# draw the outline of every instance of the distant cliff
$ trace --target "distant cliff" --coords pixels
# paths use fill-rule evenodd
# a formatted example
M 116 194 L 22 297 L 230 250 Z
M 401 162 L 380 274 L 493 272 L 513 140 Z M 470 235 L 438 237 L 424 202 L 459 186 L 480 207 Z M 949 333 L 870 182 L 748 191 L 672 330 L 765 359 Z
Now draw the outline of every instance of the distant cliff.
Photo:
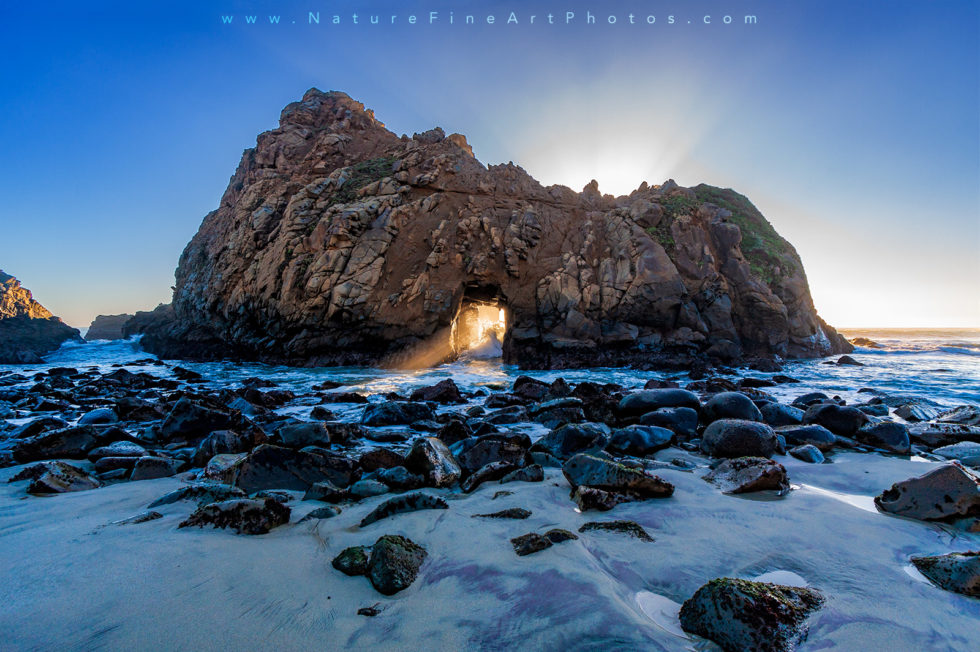
M 127 322 L 135 317 L 130 314 L 120 314 L 118 315 L 99 315 L 93 320 L 86 333 L 85 337 L 86 341 L 123 339 L 127 336 L 124 333 L 124 328 Z
M 470 303 L 491 302 L 506 311 L 505 361 L 534 367 L 683 362 L 697 357 L 730 361 L 760 356 L 811 357 L 849 351 L 850 345 L 816 315 L 800 257 L 746 198 L 736 192 L 703 185 L 685 189 L 670 181 L 658 186 L 643 185 L 627 197 L 602 196 L 594 182 L 578 193 L 562 186 L 543 187 L 516 164 L 485 167 L 474 157 L 465 137 L 435 129 L 410 138 L 393 134 L 360 103 L 341 93 L 312 90 L 282 111 L 279 128 L 259 135 L 256 148 L 246 150 L 217 210 L 209 214 L 181 256 L 176 274 L 172 320 L 149 327 L 143 341 L 147 349 L 167 357 L 255 359 L 301 365 L 433 363 L 459 353 L 453 323 Z
M 30 364 L 40 362 L 42 356 L 59 348 L 63 342 L 70 340 L 81 341 L 79 331 L 64 324 L 33 298 L 32 293 L 21 286 L 19 281 L 10 275 L 0 271 L 0 364 Z

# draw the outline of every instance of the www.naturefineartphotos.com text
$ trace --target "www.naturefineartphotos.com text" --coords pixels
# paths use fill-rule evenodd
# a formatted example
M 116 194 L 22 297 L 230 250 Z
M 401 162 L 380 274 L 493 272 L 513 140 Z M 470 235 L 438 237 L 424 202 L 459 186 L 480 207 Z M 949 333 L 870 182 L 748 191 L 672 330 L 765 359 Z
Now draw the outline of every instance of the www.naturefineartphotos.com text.
M 365 13 L 323 14 L 319 11 L 308 11 L 304 23 L 312 25 L 328 24 L 339 25 L 387 24 L 392 25 L 402 24 L 455 25 L 497 24 L 516 25 L 660 25 L 691 24 L 714 25 L 754 25 L 758 24 L 758 15 L 748 14 L 739 16 L 702 14 L 686 18 L 674 14 L 660 15 L 649 13 L 616 13 L 584 11 L 570 11 L 539 13 L 510 11 L 503 14 L 480 14 L 432 10 L 432 11 L 399 15 L 395 14 Z M 253 24 L 267 24 L 277 25 L 297 22 L 281 15 L 266 15 L 247 14 L 238 16 L 238 23 Z M 223 24 L 235 24 L 236 14 L 221 14 L 220 19 Z

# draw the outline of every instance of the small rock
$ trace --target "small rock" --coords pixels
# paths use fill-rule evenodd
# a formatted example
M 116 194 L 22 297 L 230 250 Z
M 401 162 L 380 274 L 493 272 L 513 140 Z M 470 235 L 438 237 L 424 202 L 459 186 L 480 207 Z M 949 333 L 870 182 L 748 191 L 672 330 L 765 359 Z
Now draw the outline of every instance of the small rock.
M 439 487 L 451 486 L 459 480 L 461 472 L 460 466 L 444 443 L 435 437 L 423 437 L 416 439 L 409 454 L 406 459 L 406 468 L 425 477 L 432 486 Z
M 201 506 L 212 503 L 219 502 L 235 498 L 243 498 L 247 495 L 239 488 L 224 484 L 209 483 L 187 485 L 168 493 L 148 505 L 149 508 L 156 507 L 184 500 L 194 500 Z
M 878 423 L 864 425 L 855 435 L 855 439 L 871 446 L 903 455 L 909 455 L 911 451 L 911 446 L 908 427 L 901 423 L 886 421 Z
M 980 466 L 980 443 L 969 441 L 965 441 L 955 444 L 941 447 L 933 450 L 933 454 L 951 460 L 958 460 L 964 465 L 973 467 Z
M 78 421 L 78 426 L 91 425 L 96 425 L 114 423 L 118 422 L 119 418 L 113 410 L 109 408 L 98 408 L 85 413 Z
M 388 485 L 377 480 L 363 479 L 352 484 L 347 493 L 352 497 L 361 499 L 372 497 L 389 493 L 390 489 Z
M 434 416 L 433 409 L 423 403 L 395 401 L 389 401 L 381 403 L 370 404 L 365 408 L 361 421 L 363 426 L 378 426 L 407 425 L 416 421 L 431 420 Z
M 546 549 L 557 543 L 569 540 L 576 540 L 578 537 L 572 533 L 562 529 L 554 529 L 549 531 L 542 535 L 533 532 L 511 539 L 511 542 L 517 555 L 524 556 Z
M 825 459 L 823 453 L 815 446 L 811 444 L 807 444 L 793 448 L 788 451 L 790 455 L 805 462 L 816 464 L 824 463 Z
M 642 457 L 668 447 L 674 439 L 674 432 L 664 427 L 645 425 L 631 425 L 613 432 L 606 449 L 618 454 Z
M 139 514 L 113 522 L 110 525 L 121 525 L 138 524 L 163 518 L 163 516 L 160 512 L 154 511 L 146 511 Z
M 608 492 L 619 494 L 628 500 L 635 499 L 662 498 L 672 496 L 674 489 L 673 485 L 657 476 L 651 475 L 642 470 L 625 466 L 616 462 L 588 454 L 580 453 L 564 464 L 562 470 L 573 490 L 581 486 Z
M 788 445 L 793 446 L 812 445 L 824 452 L 831 450 L 837 442 L 836 436 L 823 426 L 813 424 L 809 425 L 787 426 L 775 428 L 776 435 L 782 435 L 785 439 Z
M 551 431 L 541 438 L 531 447 L 532 451 L 547 453 L 560 460 L 566 460 L 576 453 L 587 450 L 603 448 L 609 442 L 609 428 L 603 424 L 587 423 L 578 423 L 561 426 Z
M 842 406 L 832 403 L 823 403 L 808 407 L 803 418 L 803 424 L 820 424 L 834 434 L 853 438 L 860 428 L 869 420 L 868 415 L 854 407 Z
M 692 408 L 680 407 L 678 408 L 661 408 L 642 415 L 639 421 L 641 425 L 657 426 L 669 429 L 683 442 L 695 437 L 699 420 L 698 412 Z
M 649 535 L 644 528 L 634 521 L 626 520 L 616 520 L 614 521 L 588 522 L 583 525 L 579 528 L 579 532 L 596 531 L 602 531 L 623 533 L 646 542 L 653 542 L 654 538 Z
M 413 391 L 410 397 L 410 401 L 431 401 L 444 404 L 448 404 L 461 403 L 465 402 L 456 383 L 451 379 L 446 379 L 434 385 L 420 388 Z
M 337 516 L 341 513 L 341 509 L 339 507 L 331 506 L 325 506 L 323 507 L 316 508 L 303 517 L 299 522 L 305 522 L 311 520 L 315 520 L 331 518 Z
M 501 484 L 517 481 L 524 482 L 542 482 L 544 479 L 544 474 L 543 467 L 537 464 L 533 464 L 528 466 L 518 469 L 507 474 L 502 477 L 498 482 Z
M 763 421 L 774 428 L 782 426 L 793 426 L 801 424 L 804 415 L 804 411 L 796 407 L 776 402 L 766 402 L 759 408 Z
M 334 568 L 349 576 L 361 576 L 367 573 L 369 565 L 371 546 L 353 546 L 345 549 L 330 562 Z
M 528 510 L 521 508 L 510 508 L 493 513 L 481 514 L 476 514 L 472 517 L 504 519 L 527 519 L 532 513 Z
M 858 361 L 852 357 L 848 355 L 842 355 L 836 362 L 837 365 L 852 366 L 864 366 L 864 364 Z

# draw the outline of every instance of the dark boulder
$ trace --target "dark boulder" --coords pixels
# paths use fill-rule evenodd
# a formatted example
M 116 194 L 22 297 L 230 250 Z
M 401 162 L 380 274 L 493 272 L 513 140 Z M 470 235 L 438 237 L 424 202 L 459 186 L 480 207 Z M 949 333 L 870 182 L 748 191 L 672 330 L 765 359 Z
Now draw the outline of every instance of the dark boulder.
M 920 572 L 941 588 L 973 597 L 980 597 L 980 550 L 971 552 L 953 553 L 936 556 L 913 557 L 911 561 Z
M 819 464 L 825 462 L 825 457 L 819 448 L 811 444 L 806 444 L 792 448 L 788 451 L 789 455 L 808 463 Z
M 84 459 L 90 451 L 98 446 L 101 438 L 94 426 L 75 426 L 47 432 L 25 439 L 17 439 L 11 448 L 12 457 L 19 463 L 58 458 Z
M 871 446 L 903 455 L 908 455 L 912 452 L 908 428 L 905 424 L 887 421 L 877 423 L 869 423 L 860 428 L 855 435 L 855 439 Z
M 673 485 L 657 476 L 649 474 L 641 469 L 625 466 L 614 461 L 585 453 L 581 453 L 574 456 L 563 465 L 562 472 L 574 491 L 578 487 L 582 486 L 622 495 L 633 499 L 662 498 L 672 496 L 674 489 Z
M 763 421 L 774 428 L 783 426 L 801 425 L 804 414 L 803 410 L 793 406 L 775 402 L 765 402 L 759 408 Z
M 328 481 L 339 486 L 347 486 L 353 481 L 356 470 L 356 464 L 345 456 L 334 454 L 322 449 L 304 449 L 299 451 L 265 444 L 257 447 L 240 462 L 236 484 L 249 494 L 264 489 L 284 489 L 304 491 L 317 482 Z
M 721 419 L 736 419 L 752 421 L 763 421 L 763 416 L 758 407 L 744 394 L 737 392 L 721 392 L 711 397 L 703 406 L 703 415 L 706 424 Z
M 663 408 L 674 407 L 685 407 L 698 410 L 702 407 L 696 394 L 686 390 L 674 388 L 660 389 L 644 390 L 627 395 L 620 402 L 618 408 L 620 414 L 625 417 L 638 416 Z
M 268 533 L 272 529 L 289 522 L 291 511 L 289 507 L 271 498 L 260 500 L 239 498 L 210 504 L 200 507 L 184 521 L 179 524 L 180 528 L 196 526 L 201 527 L 208 525 L 218 528 L 230 528 L 241 534 L 256 535 Z
M 726 460 L 720 465 L 704 476 L 704 480 L 719 486 L 725 494 L 736 494 L 753 492 L 765 490 L 786 491 L 790 488 L 786 470 L 782 465 L 767 458 L 761 457 L 740 457 Z
M 179 464 L 176 460 L 168 458 L 152 456 L 144 456 L 137 459 L 129 479 L 133 481 L 149 480 L 174 476 L 178 470 Z
M 453 404 L 465 402 L 456 383 L 451 379 L 446 379 L 434 385 L 415 389 L 410 396 L 410 401 L 430 401 L 443 404 Z
M 375 589 L 385 595 L 392 595 L 407 588 L 414 582 L 427 555 L 425 548 L 402 536 L 396 535 L 384 535 L 375 542 L 371 549 L 369 564 L 366 573 Z
M 433 410 L 427 405 L 423 403 L 391 401 L 381 403 L 369 404 L 365 409 L 361 421 L 363 426 L 375 426 L 408 425 L 414 422 L 433 419 L 434 415 Z
M 545 452 L 560 460 L 564 460 L 581 451 L 605 448 L 609 440 L 609 428 L 603 424 L 587 423 L 565 425 L 551 431 L 532 445 L 531 450 Z
M 824 452 L 831 450 L 837 442 L 836 436 L 823 426 L 815 425 L 784 426 L 775 429 L 775 432 L 785 438 L 787 445 L 792 447 L 802 445 L 812 445 Z
M 445 487 L 453 485 L 460 479 L 461 471 L 459 464 L 444 443 L 435 437 L 421 437 L 416 439 L 406 459 L 406 468 L 412 472 L 421 475 L 427 479 L 428 483 L 435 487 Z
M 696 437 L 699 418 L 696 410 L 684 407 L 678 408 L 661 408 L 645 414 L 640 417 L 639 424 L 644 425 L 663 427 L 673 431 L 679 440 L 685 441 Z
M 361 520 L 360 527 L 364 527 L 378 521 L 397 514 L 434 509 L 445 510 L 450 507 L 443 499 L 421 493 L 412 493 L 390 499 L 380 505 Z
M 824 403 L 808 407 L 803 418 L 803 424 L 817 424 L 823 426 L 836 435 L 840 435 L 853 438 L 860 428 L 870 420 L 865 413 L 854 407 L 842 406 L 830 403 Z
M 79 468 L 59 461 L 44 464 L 44 471 L 37 478 L 32 481 L 27 490 L 31 494 L 50 494 L 83 491 L 94 489 L 102 486 L 98 480 Z
M 164 441 L 170 441 L 179 439 L 187 441 L 197 440 L 206 436 L 213 431 L 231 428 L 233 423 L 229 413 L 195 402 L 189 398 L 185 397 L 178 400 L 166 417 L 159 430 L 159 436 Z
M 701 442 L 701 449 L 706 453 L 714 457 L 732 458 L 749 456 L 758 457 L 770 457 L 777 451 L 777 440 L 776 435 L 772 428 L 765 424 L 753 421 L 730 419 L 722 419 L 714 422 L 704 431 Z
M 670 430 L 661 427 L 645 425 L 633 425 L 613 431 L 606 449 L 617 454 L 641 457 L 669 447 L 674 438 L 674 433 Z
M 729 578 L 718 578 L 707 583 L 681 606 L 680 621 L 684 630 L 711 640 L 728 652 L 791 652 L 807 633 L 806 619 L 824 602 L 819 592 L 808 588 L 794 587 Z

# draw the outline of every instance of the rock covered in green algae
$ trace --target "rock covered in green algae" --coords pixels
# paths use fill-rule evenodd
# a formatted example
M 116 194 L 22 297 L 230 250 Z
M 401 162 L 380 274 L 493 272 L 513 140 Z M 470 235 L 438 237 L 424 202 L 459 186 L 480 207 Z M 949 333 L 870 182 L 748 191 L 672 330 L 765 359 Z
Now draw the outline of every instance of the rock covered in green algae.
M 920 572 L 941 588 L 975 597 L 980 597 L 980 550 L 960 553 L 953 553 L 937 556 L 914 557 L 910 560 Z
M 649 535 L 644 528 L 634 521 L 626 520 L 613 520 L 615 521 L 592 522 L 586 523 L 579 528 L 579 532 L 583 533 L 590 531 L 601 531 L 623 533 L 646 542 L 653 542 L 654 538 Z
M 209 504 L 201 507 L 179 524 L 180 528 L 194 526 L 202 527 L 206 525 L 212 525 L 218 528 L 233 528 L 237 533 L 254 535 L 268 533 L 271 529 L 288 522 L 291 511 L 289 507 L 271 498 L 261 500 L 240 498 Z
M 383 535 L 371 546 L 356 546 L 345 549 L 332 561 L 333 567 L 350 576 L 366 575 L 376 590 L 385 595 L 392 595 L 410 586 L 417 577 L 421 566 L 427 556 L 426 549 L 401 535 Z
M 683 630 L 712 640 L 728 652 L 784 652 L 794 650 L 796 645 L 807 633 L 806 621 L 809 615 L 823 603 L 823 596 L 813 589 L 788 586 L 730 578 L 717 578 L 700 587 L 694 595 L 683 604 L 679 614 Z
M 370 558 L 370 552 L 371 548 L 368 546 L 354 546 L 345 549 L 332 560 L 332 566 L 336 569 L 350 576 L 355 576 L 364 575 L 368 569 Z

